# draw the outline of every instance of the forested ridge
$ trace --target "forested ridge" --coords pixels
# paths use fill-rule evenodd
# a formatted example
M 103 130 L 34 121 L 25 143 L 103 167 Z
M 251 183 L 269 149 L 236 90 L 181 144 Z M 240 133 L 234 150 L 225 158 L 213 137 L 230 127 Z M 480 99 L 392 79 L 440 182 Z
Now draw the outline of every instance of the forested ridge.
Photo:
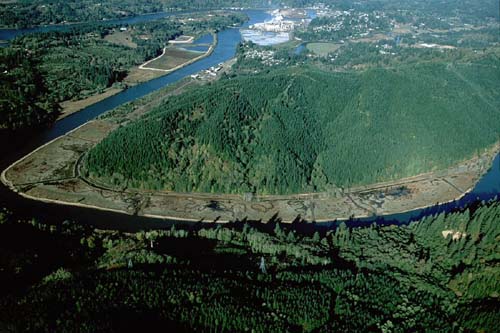
M 343 222 L 334 230 L 315 229 L 309 224 L 284 225 L 274 220 L 266 224 L 249 222 L 214 226 L 202 224 L 136 233 L 106 232 L 68 222 L 51 224 L 19 220 L 7 212 L 0 213 L 0 276 L 4 282 L 0 288 L 0 328 L 7 331 L 38 332 L 72 332 L 77 328 L 82 332 L 121 332 L 160 327 L 178 332 L 348 332 L 495 331 L 499 320 L 500 268 L 498 263 L 500 228 L 500 203 L 496 201 L 472 206 L 463 211 L 427 217 L 408 226 L 370 226 L 350 229 Z
M 499 140 L 500 94 L 496 88 L 500 74 L 498 64 L 479 60 L 473 64 L 430 62 L 386 68 L 375 68 L 360 72 L 324 72 L 307 66 L 266 71 L 255 75 L 238 75 L 169 99 L 140 119 L 113 132 L 88 153 L 85 165 L 87 175 L 110 184 L 139 188 L 226 193 L 289 193 L 317 191 L 400 178 L 435 169 L 445 168 L 465 158 L 469 158 Z

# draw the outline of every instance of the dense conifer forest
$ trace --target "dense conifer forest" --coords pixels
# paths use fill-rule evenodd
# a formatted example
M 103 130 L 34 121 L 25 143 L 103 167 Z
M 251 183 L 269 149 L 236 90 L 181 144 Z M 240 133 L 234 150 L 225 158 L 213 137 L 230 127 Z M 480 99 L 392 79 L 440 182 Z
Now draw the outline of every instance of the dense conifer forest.
M 0 52 L 0 83 L 1 87 L 0 92 L 0 130 L 9 129 L 18 129 L 24 127 L 34 127 L 52 121 L 58 114 L 59 107 L 56 101 L 52 96 L 48 94 L 49 88 L 46 80 L 43 76 L 39 69 L 37 59 L 28 53 L 22 50 L 8 49 L 2 49 Z
M 183 332 L 345 332 L 474 331 L 495 332 L 499 319 L 500 269 L 498 265 L 500 205 L 497 201 L 470 206 L 466 211 L 431 216 L 405 226 L 369 226 L 351 229 L 342 223 L 334 230 L 315 229 L 309 224 L 284 225 L 274 220 L 266 224 L 242 222 L 227 226 L 202 224 L 136 233 L 105 232 L 67 222 L 54 224 L 19 220 L 6 211 L 0 215 L 0 276 L 3 282 L 0 288 L 0 329 L 5 331 L 40 332 L 73 332 L 76 327 L 82 332 L 120 332 L 157 327 Z
M 115 131 L 89 152 L 85 163 L 87 175 L 102 182 L 119 186 L 180 191 L 255 193 L 291 193 L 328 190 L 334 187 L 344 187 L 406 177 L 431 170 L 445 168 L 465 158 L 469 158 L 499 140 L 500 128 L 499 116 L 500 96 L 496 88 L 500 71 L 497 63 L 486 57 L 473 63 L 451 63 L 434 61 L 354 72 L 324 72 L 308 66 L 263 71 L 254 75 L 237 75 L 169 99 L 138 120 Z
M 0 0 L 0 28 L 73 23 L 58 31 L 23 35 L 0 46 L 0 150 L 13 155 L 34 130 L 56 121 L 64 101 L 79 100 L 113 88 L 126 89 L 131 69 L 160 54 L 168 41 L 181 35 L 197 36 L 241 24 L 247 19 L 243 12 L 219 10 L 233 7 L 272 8 L 317 6 L 317 17 L 296 26 L 288 42 L 271 46 L 240 43 L 232 71 L 220 70 L 213 81 L 206 72 L 114 109 L 101 117 L 120 126 L 73 164 L 54 173 L 78 170 L 78 176 L 96 188 L 162 190 L 183 192 L 232 193 L 249 200 L 256 194 L 286 194 L 310 192 L 343 193 L 342 189 L 439 170 L 475 156 L 500 141 L 500 54 L 498 28 L 500 12 L 497 0 L 23 0 Z M 161 330 L 177 332 L 497 332 L 500 319 L 500 202 L 498 198 L 431 215 L 427 209 L 411 223 L 382 220 L 372 224 L 349 220 L 322 224 L 297 218 L 291 223 L 282 223 L 277 214 L 268 221 L 236 220 L 227 223 L 152 221 L 130 216 L 124 224 L 119 213 L 86 211 L 80 221 L 69 221 L 58 205 L 26 209 L 39 216 L 1 207 L 21 207 L 30 201 L 19 201 L 13 194 L 0 199 L 0 332 L 136 332 Z M 173 17 L 146 22 L 126 24 L 106 20 L 164 11 L 177 12 Z M 129 198 L 135 215 L 150 199 Z M 71 140 L 89 140 L 76 135 L 65 138 L 69 153 L 78 153 Z M 33 186 L 23 182 L 19 189 L 43 197 Z M 63 186 L 58 180 L 41 180 L 49 189 Z M 102 230 L 84 222 L 90 219 L 94 224 L 126 231 Z M 44 157 L 58 163 L 60 156 L 49 151 Z M 36 170 L 48 169 L 48 163 L 32 162 Z M 215 199 L 204 208 L 220 209 Z M 79 192 L 81 185 L 69 184 Z

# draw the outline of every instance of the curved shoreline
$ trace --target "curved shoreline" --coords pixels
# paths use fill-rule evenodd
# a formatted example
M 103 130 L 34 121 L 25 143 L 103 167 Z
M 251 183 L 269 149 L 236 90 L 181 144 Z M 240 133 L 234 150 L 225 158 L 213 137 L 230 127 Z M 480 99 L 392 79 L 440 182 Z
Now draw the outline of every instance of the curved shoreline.
M 6 173 L 19 164 L 25 164 L 24 167 L 28 164 L 33 162 L 35 164 L 41 161 L 34 159 L 30 162 L 28 159 L 35 154 L 39 153 L 43 157 L 43 153 L 50 150 L 52 153 L 57 150 L 51 148 L 51 144 L 58 145 L 58 140 L 61 140 L 62 143 L 67 144 L 72 139 L 68 139 L 68 135 L 75 133 L 78 130 L 88 125 L 93 125 L 94 120 L 82 124 L 64 135 L 63 135 L 53 139 L 32 151 L 18 160 L 9 165 L 6 169 L 2 171 L 0 179 L 7 187 L 23 197 L 32 200 L 42 202 L 51 203 L 59 205 L 79 207 L 89 208 L 101 211 L 105 211 L 133 216 L 152 218 L 158 218 L 164 220 L 174 220 L 171 222 L 198 222 L 202 221 L 207 222 L 212 222 L 225 223 L 236 220 L 233 218 L 218 218 L 214 219 L 206 218 L 185 218 L 181 216 L 194 216 L 187 213 L 181 213 L 181 209 L 174 211 L 179 215 L 162 214 L 163 210 L 151 212 L 142 212 L 143 206 L 139 206 L 138 210 L 133 213 L 131 211 L 130 206 L 126 206 L 125 209 L 115 209 L 115 207 L 119 207 L 119 205 L 99 206 L 106 201 L 87 200 L 79 199 L 78 195 L 82 195 L 82 191 L 72 193 L 66 197 L 59 192 L 54 191 L 65 187 L 60 185 L 64 182 L 58 180 L 66 180 L 67 178 L 56 177 L 58 171 L 53 173 L 48 177 L 42 173 L 38 174 L 34 174 L 34 177 L 21 177 L 21 179 L 25 181 L 19 181 L 15 184 L 17 175 L 12 176 Z M 371 215 L 371 209 L 366 209 L 366 204 L 364 207 L 360 206 L 359 214 L 345 214 L 341 216 L 350 216 L 346 218 L 326 218 L 328 219 L 317 218 L 308 219 L 305 220 L 318 222 L 320 223 L 347 220 L 354 217 L 363 219 L 368 217 L 375 216 L 382 218 L 385 216 L 401 213 L 416 211 L 425 208 L 436 207 L 436 202 L 442 202 L 438 205 L 444 205 L 447 203 L 459 200 L 472 191 L 476 187 L 462 182 L 457 184 L 456 190 L 459 192 L 459 196 L 455 190 L 450 190 L 448 194 L 454 193 L 454 196 L 448 195 L 445 201 L 432 201 L 432 196 L 426 201 L 430 203 L 427 204 L 410 208 L 400 207 L 405 209 L 382 214 Z M 298 201 L 302 199 L 304 203 L 308 200 L 316 200 L 312 197 L 320 195 L 316 193 L 305 193 L 303 194 L 295 194 L 292 199 Z M 31 184 L 37 184 L 48 185 L 40 191 L 36 189 L 32 191 L 30 190 L 36 187 Z M 361 192 L 363 192 L 374 190 L 367 187 L 361 188 Z M 185 197 L 193 197 L 197 195 L 193 193 L 192 194 L 186 193 Z M 18 173 L 23 170 L 23 165 L 14 171 Z M 417 178 L 423 175 L 418 175 L 406 179 L 406 181 L 413 178 Z M 73 170 L 74 179 L 78 179 L 76 177 L 77 173 Z M 391 186 L 396 186 L 397 181 L 393 181 Z M 195 209 L 200 207 L 194 207 L 193 212 L 199 213 L 199 209 L 195 212 Z M 481 180 L 474 178 L 474 184 Z M 89 132 L 81 134 L 84 138 Z M 422 203 L 422 201 L 415 201 L 415 204 Z M 85 139 L 76 137 L 75 140 Z M 390 209 L 394 209 L 394 205 L 388 208 Z M 187 64 L 183 64 L 181 68 L 188 65 Z M 467 191 L 463 191 L 464 187 L 468 189 Z M 57 154 L 52 156 L 57 159 Z M 224 204 L 222 209 L 227 209 Z M 329 198 L 326 200 L 335 200 L 333 199 Z M 101 122 L 98 119 L 96 123 Z M 440 177 L 449 177 L 440 175 Z M 383 187 L 378 190 L 384 190 Z M 385 210 L 384 206 L 381 211 Z M 81 188 L 77 188 L 77 190 L 81 190 Z M 74 199 L 74 203 L 70 201 Z M 171 192 L 169 197 L 172 197 Z M 50 165 L 50 158 L 48 162 Z M 398 186 L 404 185 L 403 183 Z M 166 194 L 167 197 L 170 194 Z M 323 200 L 326 198 L 320 198 Z M 277 213 L 280 213 L 278 209 Z M 53 167 L 54 163 L 51 164 Z M 166 207 L 165 211 L 168 210 Z M 160 214 L 155 213 L 160 212 Z M 260 219 L 265 221 L 265 219 Z
M 14 186 L 12 182 L 7 179 L 6 174 L 9 170 L 18 164 L 22 162 L 34 154 L 53 143 L 61 138 L 61 137 L 66 136 L 78 130 L 84 126 L 94 121 L 95 120 L 91 120 L 79 126 L 68 132 L 64 135 L 53 139 L 38 147 L 30 152 L 19 159 L 13 162 L 1 172 L 0 177 L 1 182 L 15 192 L 21 194 Z
M 207 51 L 199 56 L 195 58 L 191 59 L 186 62 L 175 67 L 167 70 L 157 68 L 145 67 L 152 62 L 159 59 L 165 55 L 167 48 L 168 47 L 164 47 L 161 55 L 155 58 L 149 60 L 144 63 L 138 67 L 139 69 L 146 70 L 158 71 L 167 74 L 182 68 L 202 59 L 212 54 L 212 53 L 216 46 L 218 42 L 218 38 L 216 33 L 210 32 L 213 37 L 213 42 Z
M 384 218 L 384 217 L 397 214 L 401 214 L 426 209 L 433 207 L 445 205 L 460 200 L 473 191 L 480 179 L 492 168 L 490 167 L 481 175 L 475 183 L 462 192 L 459 196 L 449 200 L 420 206 L 414 208 L 388 213 L 389 214 L 376 215 L 376 217 Z M 424 173 L 392 181 L 372 184 L 360 186 L 364 188 L 362 191 L 368 191 L 377 188 L 387 188 L 383 184 L 394 183 L 394 185 L 390 185 L 390 187 L 399 186 L 414 181 L 418 181 L 418 178 L 432 174 L 431 172 Z M 369 218 L 371 215 L 355 215 L 348 217 L 335 217 L 323 219 L 316 219 L 310 222 L 322 223 L 326 223 L 338 221 L 347 221 L 353 219 L 357 220 L 362 219 Z M 290 198 L 295 197 L 313 196 L 325 194 L 324 192 L 318 192 L 316 193 L 301 193 L 286 195 L 267 195 L 257 196 L 260 198 L 267 198 L 271 200 L 278 197 L 283 197 Z M 142 216 L 151 218 L 197 222 L 201 220 L 195 219 L 153 214 L 143 214 Z M 171 192 L 168 194 L 176 194 L 194 197 L 198 195 L 201 196 L 225 196 L 225 194 L 201 193 L 185 193 Z M 493 160 L 500 152 L 500 143 L 496 143 L 493 149 L 495 152 L 493 155 Z M 78 171 L 78 177 L 84 179 L 88 184 L 97 185 L 93 183 L 87 178 L 84 178 Z M 216 223 L 228 223 L 233 222 L 232 220 L 217 220 Z M 282 220 L 282 222 L 288 223 L 292 223 L 294 220 Z M 463 161 L 455 165 L 454 165 L 449 168 L 453 168 L 465 162 Z M 79 170 L 80 159 L 75 167 Z M 131 193 L 140 193 L 140 192 L 132 190 Z M 151 193 L 157 193 L 157 192 L 144 190 Z M 121 213 L 128 214 L 126 211 L 120 211 Z M 65 204 L 62 200 L 60 204 Z M 110 190 L 116 191 L 116 190 L 108 188 Z M 99 185 L 100 187 L 105 185 Z M 465 161 L 470 161 L 470 159 Z
M 47 203 L 93 209 L 94 209 L 133 216 L 134 215 L 124 210 L 115 209 L 104 207 L 71 202 L 38 197 L 32 196 L 17 190 L 13 184 L 5 177 L 5 173 L 18 162 L 16 162 L 3 171 L 0 178 L 3 183 L 19 195 L 25 198 L 36 201 Z M 208 220 L 166 215 L 146 214 L 141 214 L 140 216 L 157 219 L 185 222 L 199 223 L 197 222 L 226 224 L 236 221 L 234 220 L 226 220 L 222 219 Z M 410 212 L 448 204 L 460 200 L 468 194 L 471 193 L 475 186 L 473 186 L 459 196 L 444 202 L 439 202 L 410 209 L 381 215 L 376 215 L 377 218 L 384 218 L 384 217 L 396 214 L 402 214 Z M 321 223 L 340 222 L 344 221 L 364 219 L 371 217 L 368 215 L 354 215 L 349 217 L 334 217 L 326 219 L 316 219 L 309 222 Z M 282 223 L 292 223 L 295 219 L 291 220 L 281 220 Z
M 148 206 L 141 208 L 134 212 L 128 210 L 96 205 L 51 198 L 40 195 L 32 195 L 19 189 L 7 175 L 11 169 L 53 144 L 57 145 L 56 141 L 64 139 L 83 128 L 99 122 L 98 120 L 92 120 L 74 129 L 61 137 L 56 138 L 34 150 L 13 163 L 3 170 L 0 176 L 1 181 L 12 190 L 27 199 L 49 203 L 94 209 L 129 215 L 137 215 L 150 218 L 182 222 L 228 223 L 237 220 L 243 219 L 248 217 L 241 216 L 221 217 L 214 217 L 214 214 L 196 215 L 196 208 L 198 212 L 205 202 L 221 202 L 223 207 L 228 203 L 237 205 L 242 203 L 241 196 L 233 195 L 229 198 L 223 195 L 195 193 L 162 193 L 151 191 L 139 191 L 129 190 L 121 191 L 103 186 L 99 186 L 81 176 L 79 172 L 79 162 L 84 154 L 80 155 L 74 166 L 72 179 L 84 182 L 91 188 L 120 196 L 124 195 L 154 198 L 160 201 L 167 200 L 191 202 L 196 201 L 202 202 L 202 205 L 194 206 L 191 216 L 187 211 L 184 215 L 179 211 L 179 215 L 159 214 L 147 210 Z M 482 177 L 478 177 L 474 184 L 460 194 L 445 201 L 440 201 L 400 210 L 391 210 L 386 213 L 369 215 L 360 211 L 356 214 L 342 215 L 334 213 L 328 217 L 312 218 L 305 216 L 304 220 L 319 223 L 326 223 L 338 221 L 346 221 L 352 219 L 364 219 L 374 216 L 378 218 L 396 214 L 401 214 L 443 205 L 460 200 L 472 191 Z M 369 192 L 374 189 L 388 189 L 397 187 L 413 182 L 426 173 L 392 182 L 388 187 L 386 183 L 372 184 L 372 187 L 364 186 L 361 192 Z M 274 197 L 275 201 L 292 200 L 298 201 L 305 196 L 307 202 L 315 200 L 308 198 L 314 194 L 308 193 Z M 282 222 L 290 223 L 302 214 L 289 215 L 288 217 L 282 216 L 279 209 L 272 208 L 271 212 L 279 217 Z M 257 201 L 248 202 L 249 205 L 267 203 L 273 201 L 272 195 L 263 197 L 257 197 Z M 491 160 L 497 155 L 491 151 L 498 152 L 500 146 L 496 145 L 486 154 Z M 40 184 L 49 184 L 58 182 L 57 180 L 41 180 Z M 317 202 L 338 200 L 329 198 L 315 201 Z M 489 168 L 481 171 L 481 176 L 486 172 Z M 321 196 L 321 193 L 315 193 L 314 196 Z M 349 193 L 355 197 L 355 192 Z M 250 220 L 257 219 L 249 216 Z M 366 211 L 366 208 L 360 207 Z
M 162 73 L 162 74 L 140 81 L 128 85 L 131 86 L 147 82 L 181 69 L 202 59 L 211 55 L 218 43 L 218 38 L 216 33 L 211 32 L 213 37 L 213 41 L 207 51 L 199 56 L 168 70 L 159 69 L 157 68 L 145 67 L 150 63 L 164 56 L 167 48 L 165 46 L 161 55 L 142 64 L 137 67 L 130 68 L 131 70 L 137 68 L 141 70 L 148 70 Z M 121 93 L 128 88 L 118 88 L 108 87 L 104 93 L 97 94 L 86 97 L 86 98 L 75 101 L 64 101 L 60 104 L 69 103 L 75 103 L 73 104 L 81 103 L 82 105 L 75 108 L 74 110 L 66 111 L 64 105 L 62 112 L 58 117 L 56 121 L 58 121 L 76 113 L 88 107 L 112 96 Z M 85 103 L 87 99 L 91 99 L 92 103 Z

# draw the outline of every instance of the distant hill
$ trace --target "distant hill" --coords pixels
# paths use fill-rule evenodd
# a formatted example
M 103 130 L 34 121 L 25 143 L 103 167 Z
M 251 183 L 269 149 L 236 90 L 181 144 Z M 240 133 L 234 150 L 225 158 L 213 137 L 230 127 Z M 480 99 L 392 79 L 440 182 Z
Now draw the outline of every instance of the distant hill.
M 191 0 L 187 1 L 171 0 L 109 0 L 105 1 L 97 0 L 57 0 L 53 1 L 39 0 L 7 1 L 0 1 L 0 26 L 20 28 L 39 25 L 60 24 L 71 22 L 96 22 L 109 19 L 116 19 L 144 14 L 156 13 L 166 11 L 218 9 L 228 7 L 263 7 L 270 4 L 265 0 Z
M 326 190 L 334 186 L 343 187 L 405 177 L 428 171 L 447 167 L 498 141 L 500 132 L 500 93 L 498 89 L 500 74 L 497 62 L 466 64 L 425 63 L 388 69 L 371 69 L 363 72 L 329 73 L 308 67 L 300 67 L 226 79 L 170 99 L 150 112 L 143 118 L 113 132 L 89 153 L 86 165 L 87 174 L 106 182 L 134 187 L 180 191 L 222 192 L 291 193 Z

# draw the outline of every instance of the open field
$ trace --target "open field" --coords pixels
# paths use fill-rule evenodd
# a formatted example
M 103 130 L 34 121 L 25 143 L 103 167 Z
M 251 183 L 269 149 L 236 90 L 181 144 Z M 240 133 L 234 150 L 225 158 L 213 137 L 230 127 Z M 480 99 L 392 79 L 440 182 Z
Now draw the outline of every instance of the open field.
M 170 70 L 177 67 L 182 65 L 202 55 L 202 53 L 189 51 L 184 50 L 173 47 L 167 47 L 163 55 L 155 60 L 151 62 L 143 68 L 155 68 L 165 70 Z
M 213 33 L 213 43 L 211 44 L 206 52 L 196 52 L 190 51 L 180 48 L 169 46 L 165 47 L 162 54 L 156 58 L 150 60 L 139 66 L 138 69 L 168 73 L 181 68 L 210 55 L 213 51 L 218 42 L 217 35 Z
M 215 35 L 214 42 L 206 53 L 195 52 L 187 51 L 173 47 L 165 49 L 165 53 L 161 57 L 137 67 L 131 68 L 123 81 L 126 85 L 131 86 L 154 79 L 187 65 L 204 57 L 210 55 L 217 42 L 217 39 Z M 62 110 L 61 114 L 58 118 L 58 120 L 68 116 L 102 100 L 103 100 L 124 90 L 123 89 L 110 87 L 100 94 L 93 95 L 87 98 L 74 101 L 65 101 L 61 103 Z M 128 32 L 117 32 L 108 36 L 120 35 L 120 40 L 124 39 Z M 160 70 L 145 70 L 151 68 Z M 190 36 L 190 41 L 194 38 Z
M 289 223 L 298 217 L 319 222 L 346 218 L 397 213 L 455 200 L 469 191 L 489 167 L 500 148 L 499 144 L 484 151 L 482 155 L 474 157 L 446 170 L 436 171 L 404 179 L 358 187 L 335 193 L 312 193 L 288 195 L 262 195 L 251 198 L 245 198 L 241 195 L 190 193 L 180 193 L 161 191 L 129 190 L 98 184 L 84 177 L 79 169 L 82 160 L 90 149 L 124 121 L 136 119 L 167 97 L 185 91 L 186 87 L 201 84 L 200 81 L 188 79 L 163 91 L 160 98 L 148 99 L 133 107 L 130 113 L 115 112 L 104 118 L 92 121 L 38 149 L 15 163 L 3 172 L 1 178 L 3 182 L 22 195 L 36 200 L 115 211 L 145 216 L 169 218 L 191 221 L 222 222 L 238 219 L 269 220 L 275 215 Z
M 131 86 L 151 80 L 167 74 L 166 72 L 158 71 L 149 71 L 141 69 L 137 67 L 130 69 L 129 71 L 123 82 L 128 85 Z
M 104 39 L 109 42 L 114 44 L 121 45 L 133 48 L 137 48 L 137 44 L 132 41 L 132 36 L 130 32 L 128 31 L 114 31 L 114 32 L 105 36 Z
M 332 52 L 334 52 L 340 48 L 342 44 L 328 43 L 308 43 L 307 45 L 307 49 L 312 52 L 320 56 L 325 56 Z
M 169 43 L 172 44 L 177 44 L 192 43 L 194 39 L 194 37 L 193 36 L 181 35 L 182 36 L 178 36 L 175 40 L 170 40 Z
M 392 40 L 393 38 L 386 34 L 381 33 L 377 33 L 368 37 L 364 37 L 352 39 L 351 41 L 357 43 L 371 43 L 378 42 L 384 40 Z
M 111 87 L 111 88 L 106 89 L 106 91 L 100 94 L 94 95 L 84 99 L 73 101 L 65 101 L 61 103 L 62 111 L 58 119 L 59 120 L 68 116 L 85 108 L 89 106 L 105 99 L 118 93 L 122 91 L 122 89 L 116 88 Z

